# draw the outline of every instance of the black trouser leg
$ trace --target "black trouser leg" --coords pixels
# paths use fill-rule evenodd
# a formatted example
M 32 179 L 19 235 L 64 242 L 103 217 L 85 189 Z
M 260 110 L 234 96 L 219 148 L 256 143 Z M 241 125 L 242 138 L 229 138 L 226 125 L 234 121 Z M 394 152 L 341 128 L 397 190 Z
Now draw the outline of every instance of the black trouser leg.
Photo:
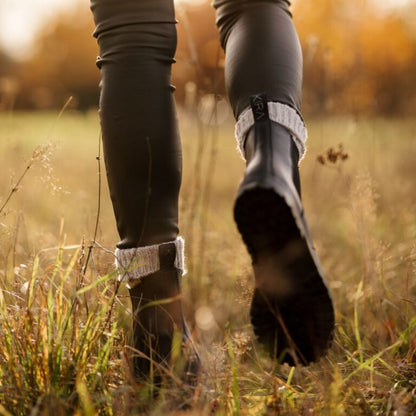
M 118 248 L 127 248 L 150 245 L 175 240 L 178 233 L 178 197 L 181 180 L 181 151 L 171 79 L 171 68 L 176 47 L 176 33 L 173 0 L 92 0 L 91 5 L 96 25 L 95 35 L 100 46 L 100 57 L 97 63 L 101 70 L 102 79 L 101 84 L 100 111 L 105 159 L 108 181 L 118 229 L 121 239 Z
M 283 0 L 254 0 L 250 1 L 232 0 L 215 0 L 214 5 L 217 9 L 217 22 L 220 32 L 222 44 L 226 52 L 226 84 L 229 97 L 236 118 L 246 108 L 250 105 L 250 97 L 255 94 L 265 93 L 270 101 L 277 101 L 287 104 L 300 112 L 302 80 L 302 55 L 298 37 L 288 7 L 288 2 Z

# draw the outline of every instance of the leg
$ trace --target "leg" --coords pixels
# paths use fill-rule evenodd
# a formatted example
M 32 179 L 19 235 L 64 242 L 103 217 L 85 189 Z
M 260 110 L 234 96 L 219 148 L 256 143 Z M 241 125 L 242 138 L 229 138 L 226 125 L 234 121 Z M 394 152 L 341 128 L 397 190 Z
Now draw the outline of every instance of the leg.
M 178 233 L 178 197 L 181 178 L 181 152 L 171 80 L 171 66 L 176 48 L 176 30 L 172 0 L 93 0 L 91 4 L 97 28 L 95 32 L 100 48 L 100 57 L 97 62 L 101 70 L 101 84 L 100 111 L 105 159 L 109 186 L 119 233 L 121 238 L 117 248 L 122 249 L 155 244 L 175 240 Z
M 135 358 L 135 375 L 142 380 L 150 375 L 152 361 L 156 363 L 154 382 L 159 381 L 161 373 L 156 364 L 168 365 L 174 331 L 182 331 L 185 342 L 189 339 L 182 313 L 179 282 L 183 269 L 183 240 L 178 238 L 178 197 L 181 179 L 181 151 L 171 77 L 171 66 L 176 48 L 176 32 L 173 0 L 90 0 L 96 26 L 95 34 L 100 48 L 100 57 L 97 62 L 101 72 L 100 116 L 108 181 L 117 225 L 121 240 L 117 246 L 116 255 L 121 278 L 129 283 L 134 317 L 133 324 L 134 346 L 142 355 Z M 173 299 L 158 306 L 146 306 L 149 302 L 167 299 Z
M 237 121 L 236 132 L 242 154 L 247 162 L 246 172 L 238 191 L 234 214 L 240 232 L 252 257 L 256 283 L 251 309 L 251 318 L 254 331 L 260 342 L 266 345 L 272 356 L 291 364 L 301 363 L 306 364 L 317 359 L 326 351 L 332 337 L 334 314 L 331 299 L 324 281 L 323 273 L 314 249 L 301 204 L 298 164 L 305 150 L 306 131 L 300 113 L 302 76 L 302 58 L 300 46 L 288 7 L 288 2 L 284 0 L 254 0 L 248 3 L 237 0 L 217 0 L 213 3 L 217 10 L 222 44 L 226 52 L 226 85 L 231 104 Z

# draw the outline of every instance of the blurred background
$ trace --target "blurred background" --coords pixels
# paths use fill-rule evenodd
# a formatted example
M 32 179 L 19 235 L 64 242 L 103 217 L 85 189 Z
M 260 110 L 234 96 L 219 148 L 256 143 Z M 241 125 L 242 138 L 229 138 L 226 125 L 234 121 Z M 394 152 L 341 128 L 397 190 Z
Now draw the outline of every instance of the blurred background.
M 304 86 L 304 114 L 309 115 L 331 115 L 336 114 L 407 116 L 415 113 L 416 103 L 416 0 L 348 0 L 296 0 L 293 5 L 294 16 L 303 48 L 305 73 Z M 0 0 L 0 111 L 62 108 L 69 96 L 74 97 L 70 106 L 83 112 L 97 106 L 99 73 L 94 63 L 98 50 L 92 35 L 93 25 L 88 0 Z M 177 88 L 176 98 L 180 104 L 191 106 L 198 97 L 209 93 L 224 94 L 222 73 L 223 57 L 219 47 L 214 14 L 209 0 L 177 0 L 179 43 L 177 54 L 177 63 L 174 67 L 174 83 Z

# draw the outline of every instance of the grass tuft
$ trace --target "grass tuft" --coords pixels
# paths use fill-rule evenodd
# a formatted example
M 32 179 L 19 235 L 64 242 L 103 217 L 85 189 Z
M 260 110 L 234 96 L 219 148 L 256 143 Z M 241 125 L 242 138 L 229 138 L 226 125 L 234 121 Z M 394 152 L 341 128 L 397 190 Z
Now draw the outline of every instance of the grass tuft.
M 283 366 L 264 355 L 252 336 L 248 313 L 253 284 L 250 261 L 232 220 L 233 199 L 244 167 L 235 150 L 231 123 L 219 127 L 196 126 L 182 113 L 185 168 L 180 206 L 182 234 L 186 238 L 189 274 L 182 279 L 187 317 L 204 364 L 200 386 L 190 393 L 168 370 L 166 384 L 156 399 L 151 385 L 134 383 L 130 368 L 131 315 L 127 291 L 118 285 L 114 269 L 113 246 L 117 239 L 107 188 L 97 189 L 96 140 L 99 129 L 96 114 L 62 114 L 50 134 L 56 116 L 48 114 L 14 114 L 12 119 L 0 114 L 1 153 L 3 173 L 0 187 L 0 415 L 85 415 L 184 414 L 184 405 L 191 406 L 185 413 L 191 415 L 410 415 L 416 413 L 416 226 L 413 219 L 416 208 L 414 189 L 416 142 L 414 120 L 340 119 L 312 120 L 309 124 L 310 135 L 309 152 L 301 167 L 305 209 L 336 306 L 336 329 L 333 345 L 327 357 L 307 368 Z M 38 153 L 25 162 L 25 156 L 42 143 L 46 133 L 53 146 L 48 146 L 44 163 Z M 57 182 L 64 184 L 65 192 L 44 186 L 52 170 Z M 181 365 L 180 357 L 174 352 L 174 363 Z

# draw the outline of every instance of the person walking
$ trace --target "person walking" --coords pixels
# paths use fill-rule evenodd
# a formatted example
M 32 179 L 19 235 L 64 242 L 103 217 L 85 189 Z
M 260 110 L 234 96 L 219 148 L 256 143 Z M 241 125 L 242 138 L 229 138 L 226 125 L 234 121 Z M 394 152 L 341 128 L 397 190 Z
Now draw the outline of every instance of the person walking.
M 291 15 L 289 0 L 214 0 L 221 43 L 225 51 L 225 76 L 227 93 L 236 121 L 236 136 L 241 153 L 246 162 L 246 170 L 236 195 L 234 218 L 251 257 L 256 282 L 250 312 L 254 333 L 260 343 L 265 345 L 271 356 L 292 365 L 307 365 L 325 354 L 331 342 L 334 324 L 334 310 L 323 272 L 314 248 L 302 206 L 298 165 L 305 153 L 306 129 L 301 115 L 302 53 Z M 101 72 L 100 117 L 108 182 L 120 239 L 115 252 L 120 278 L 129 288 L 133 311 L 134 371 L 136 379 L 160 383 L 164 368 L 169 366 L 174 335 L 178 330 L 182 337 L 186 359 L 185 373 L 191 382 L 195 381 L 200 367 L 200 361 L 183 317 L 180 283 L 184 268 L 184 240 L 179 236 L 178 217 L 178 200 L 181 181 L 182 156 L 171 74 L 177 42 L 174 0 L 90 0 L 100 52 L 97 64 Z

